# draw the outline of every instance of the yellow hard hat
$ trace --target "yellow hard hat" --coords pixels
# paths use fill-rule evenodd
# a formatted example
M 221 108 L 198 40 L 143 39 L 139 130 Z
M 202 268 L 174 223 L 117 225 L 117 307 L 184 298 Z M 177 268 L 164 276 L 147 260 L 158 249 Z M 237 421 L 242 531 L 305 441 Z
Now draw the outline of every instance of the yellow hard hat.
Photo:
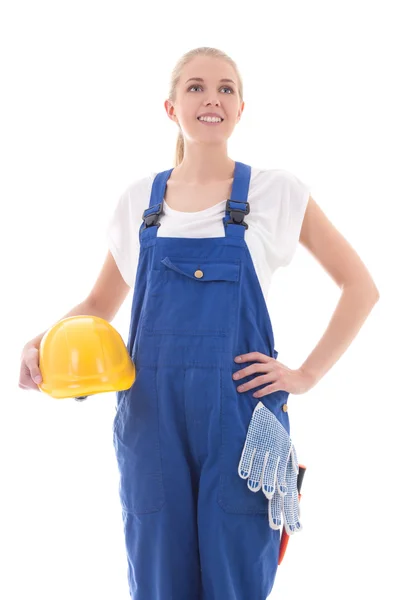
M 135 379 L 135 367 L 133 363 L 121 336 L 109 322 L 99 317 L 90 315 L 80 315 L 62 319 L 46 332 L 41 341 L 39 352 L 39 366 L 43 380 L 38 386 L 40 390 L 57 399 L 68 398 L 84 399 L 89 395 L 105 392 L 126 390 L 130 388 Z

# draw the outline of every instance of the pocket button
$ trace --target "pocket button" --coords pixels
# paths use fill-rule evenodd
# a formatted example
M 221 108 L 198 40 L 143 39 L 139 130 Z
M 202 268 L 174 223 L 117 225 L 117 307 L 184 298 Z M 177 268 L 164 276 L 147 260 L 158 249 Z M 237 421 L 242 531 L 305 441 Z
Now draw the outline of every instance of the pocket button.
M 200 278 L 203 277 L 204 274 L 203 273 L 201 270 L 196 270 L 194 274 L 196 278 Z
M 285 412 L 289 411 L 288 410 L 288 406 L 289 405 L 285 404 L 282 406 L 282 410 Z

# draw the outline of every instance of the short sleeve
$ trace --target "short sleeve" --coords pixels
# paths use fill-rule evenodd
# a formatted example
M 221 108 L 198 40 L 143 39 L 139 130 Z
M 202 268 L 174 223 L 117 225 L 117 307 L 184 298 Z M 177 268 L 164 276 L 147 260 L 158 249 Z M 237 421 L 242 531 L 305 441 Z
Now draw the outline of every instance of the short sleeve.
M 151 180 L 153 176 L 134 181 L 121 195 L 118 200 L 109 222 L 106 235 L 109 250 L 112 254 L 122 276 L 125 281 L 130 287 L 134 286 L 136 276 L 138 259 L 140 253 L 139 230 L 142 223 L 142 217 L 144 209 L 148 206 Z
M 280 266 L 287 266 L 292 260 L 294 256 L 299 242 L 302 225 L 310 194 L 311 189 L 310 185 L 302 181 L 290 172 L 284 171 L 283 175 L 281 199 L 279 215 L 279 223 L 277 229 L 277 238 L 276 242 L 279 246 Z

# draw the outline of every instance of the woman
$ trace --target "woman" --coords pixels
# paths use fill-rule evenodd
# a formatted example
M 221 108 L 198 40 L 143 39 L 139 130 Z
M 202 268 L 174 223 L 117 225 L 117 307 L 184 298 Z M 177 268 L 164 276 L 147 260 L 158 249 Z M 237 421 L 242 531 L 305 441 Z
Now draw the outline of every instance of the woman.
M 264 599 L 271 593 L 277 569 L 281 524 L 289 534 L 301 530 L 296 489 L 297 457 L 289 432 L 288 395 L 309 391 L 339 359 L 358 331 L 380 295 L 360 258 L 320 210 L 303 183 L 287 171 L 252 168 L 227 156 L 227 142 L 244 110 L 242 81 L 235 63 L 223 51 L 200 47 L 182 56 L 173 73 L 169 97 L 164 104 L 168 116 L 180 128 L 174 168 L 136 181 L 122 194 L 109 228 L 110 251 L 90 296 L 66 315 L 93 314 L 111 321 L 133 285 L 134 289 L 128 347 L 136 368 L 136 380 L 129 390 L 117 393 L 117 411 L 113 426 L 115 448 L 121 477 L 120 490 L 128 563 L 128 575 L 131 597 L 137 600 Z M 290 369 L 278 361 L 266 299 L 272 271 L 290 261 L 299 238 L 344 291 L 323 338 L 299 369 Z M 24 346 L 19 387 L 35 388 L 36 375 L 40 377 L 37 356 L 42 334 Z

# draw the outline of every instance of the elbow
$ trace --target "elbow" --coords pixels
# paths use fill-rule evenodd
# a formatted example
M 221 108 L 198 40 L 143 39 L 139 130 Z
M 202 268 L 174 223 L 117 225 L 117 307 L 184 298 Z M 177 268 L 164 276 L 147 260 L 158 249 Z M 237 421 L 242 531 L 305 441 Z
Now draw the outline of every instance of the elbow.
M 358 280 L 342 285 L 342 290 L 349 289 L 357 290 L 361 294 L 363 298 L 368 298 L 373 305 L 378 301 L 380 297 L 380 293 L 377 287 L 372 279 L 362 280 Z
M 366 285 L 361 288 L 362 290 L 362 294 L 365 299 L 368 299 L 371 304 L 371 305 L 375 305 L 379 299 L 380 297 L 379 291 L 375 285 Z
M 370 286 L 369 287 L 371 291 L 369 292 L 373 301 L 375 303 L 379 300 L 380 296 L 379 290 L 378 289 L 374 282 L 371 279 L 370 284 Z

